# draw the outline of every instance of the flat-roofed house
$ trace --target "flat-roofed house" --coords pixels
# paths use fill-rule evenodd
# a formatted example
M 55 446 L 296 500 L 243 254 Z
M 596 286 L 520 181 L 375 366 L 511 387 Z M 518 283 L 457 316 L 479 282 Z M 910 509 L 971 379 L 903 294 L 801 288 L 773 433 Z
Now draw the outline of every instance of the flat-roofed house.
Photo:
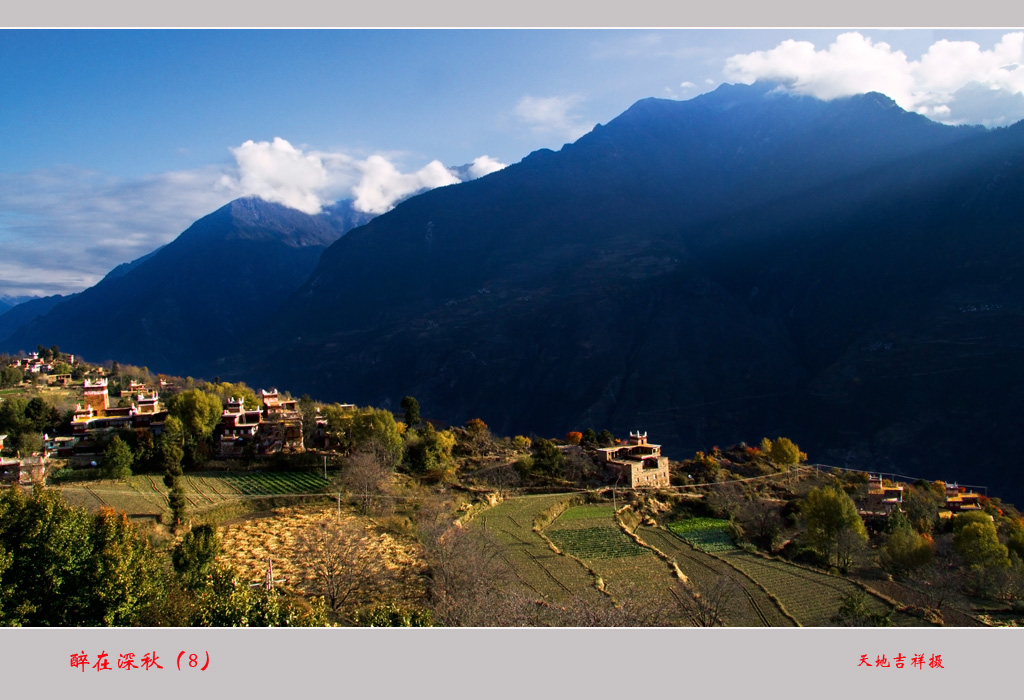
M 669 459 L 661 454 L 661 446 L 649 443 L 645 431 L 642 435 L 638 430 L 636 433 L 631 432 L 627 444 L 598 449 L 598 460 L 627 480 L 630 488 L 656 488 L 670 486 Z

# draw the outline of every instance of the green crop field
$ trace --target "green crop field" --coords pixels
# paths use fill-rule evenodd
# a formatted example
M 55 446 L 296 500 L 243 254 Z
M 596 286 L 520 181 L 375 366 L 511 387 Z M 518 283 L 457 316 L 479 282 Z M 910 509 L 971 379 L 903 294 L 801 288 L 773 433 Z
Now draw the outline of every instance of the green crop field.
M 201 472 L 185 474 L 181 481 L 189 505 L 195 513 L 229 501 L 266 497 L 282 497 L 321 493 L 328 483 L 321 475 L 305 472 L 278 472 L 244 473 Z M 167 511 L 167 488 L 163 483 L 161 475 L 143 474 L 133 476 L 126 482 L 106 480 L 72 483 L 58 486 L 65 499 L 71 504 L 91 509 L 110 507 L 124 511 L 132 516 L 157 517 Z
M 699 517 L 675 521 L 668 524 L 668 529 L 698 549 L 707 552 L 722 552 L 736 549 L 736 546 L 728 532 L 729 521 L 720 519 L 704 517 Z
M 646 551 L 617 528 L 605 527 L 589 527 L 556 530 L 551 528 L 545 533 L 560 549 L 584 560 L 602 558 L 630 557 L 643 555 Z

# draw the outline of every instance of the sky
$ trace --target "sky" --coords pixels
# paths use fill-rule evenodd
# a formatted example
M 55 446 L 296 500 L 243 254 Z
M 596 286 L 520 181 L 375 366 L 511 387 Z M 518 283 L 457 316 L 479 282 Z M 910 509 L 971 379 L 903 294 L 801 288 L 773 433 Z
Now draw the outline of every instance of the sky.
M 688 100 L 721 84 L 773 80 L 789 90 L 828 99 L 874 90 L 888 94 L 903 108 L 942 122 L 1005 126 L 1024 118 L 1024 30 L 889 30 L 863 29 L 740 29 L 162 30 L 0 30 L 0 298 L 70 293 L 94 284 L 113 267 L 141 256 L 172 240 L 195 220 L 239 196 L 255 195 L 312 213 L 337 199 L 352 198 L 360 210 L 381 213 L 412 192 L 460 181 L 451 168 L 468 165 L 473 176 L 484 176 L 541 148 L 558 149 L 646 97 Z

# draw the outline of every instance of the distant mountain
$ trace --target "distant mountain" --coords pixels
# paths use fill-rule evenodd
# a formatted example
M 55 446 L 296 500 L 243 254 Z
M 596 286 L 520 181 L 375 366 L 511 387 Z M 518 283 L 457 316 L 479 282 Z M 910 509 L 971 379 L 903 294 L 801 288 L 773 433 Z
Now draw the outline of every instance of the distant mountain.
M 110 359 L 151 366 L 167 373 L 193 373 L 197 367 L 216 367 L 216 358 L 233 352 L 306 278 L 323 250 L 352 227 L 371 218 L 342 203 L 317 216 L 253 198 L 236 200 L 196 222 L 171 243 L 130 264 L 119 266 L 93 287 L 78 294 L 10 333 L 1 345 L 9 351 L 55 344 L 95 361 Z
M 402 395 L 416 395 L 427 414 L 456 422 L 479 416 L 503 434 L 533 430 L 554 436 L 576 428 L 645 429 L 675 457 L 722 443 L 788 434 L 816 458 L 938 478 L 967 470 L 981 483 L 1024 494 L 1024 480 L 1006 467 L 1004 456 L 1024 447 L 1014 419 L 1024 408 L 1024 365 L 1017 367 L 1015 349 L 1024 338 L 1024 262 L 1019 249 L 1024 209 L 1024 123 L 1002 130 L 943 126 L 902 110 L 891 99 L 875 93 L 826 102 L 756 86 L 728 86 L 686 102 L 647 99 L 558 152 L 539 151 L 493 175 L 412 198 L 331 245 L 308 280 L 265 324 L 248 351 L 232 362 L 249 381 L 276 384 L 324 398 L 397 407 Z
M 75 296 L 76 295 L 56 295 L 34 298 L 24 301 L 12 307 L 8 310 L 0 314 L 0 338 L 5 338 L 9 336 L 22 326 L 27 324 L 36 318 L 47 313 L 56 305 Z M 34 350 L 36 345 L 18 349 Z

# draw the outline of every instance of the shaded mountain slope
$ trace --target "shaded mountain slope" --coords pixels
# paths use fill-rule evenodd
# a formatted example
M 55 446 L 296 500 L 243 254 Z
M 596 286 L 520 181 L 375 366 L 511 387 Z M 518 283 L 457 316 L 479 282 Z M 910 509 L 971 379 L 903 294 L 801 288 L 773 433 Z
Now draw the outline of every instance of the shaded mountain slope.
M 245 364 L 245 375 L 327 398 L 395 406 L 404 394 L 417 395 L 428 414 L 459 422 L 478 415 L 501 432 L 537 431 L 551 435 L 579 428 L 649 429 L 671 452 L 788 433 L 808 449 L 877 469 L 898 463 L 940 477 L 944 465 L 960 475 L 981 440 L 1005 434 L 1024 388 L 1024 375 L 1005 365 L 1013 355 L 1024 297 L 1021 246 L 1024 125 L 994 131 L 943 126 L 904 111 L 877 93 L 828 102 L 779 94 L 757 85 L 728 87 L 684 103 L 648 99 L 559 152 L 541 151 L 489 177 L 415 197 L 335 243 L 262 341 L 268 355 Z M 1015 490 L 1024 484 L 1000 473 L 1001 463 L 973 460 L 977 477 Z M 991 338 L 998 327 L 1004 346 L 971 338 Z
M 193 373 L 216 365 L 216 359 L 233 351 L 308 275 L 323 250 L 359 220 L 349 209 L 310 216 L 284 206 L 255 199 L 239 199 L 196 222 L 177 239 L 126 269 L 118 268 L 93 287 L 78 294 L 12 333 L 3 344 L 11 350 L 55 343 L 96 361 L 110 359 L 151 366 L 170 373 Z

